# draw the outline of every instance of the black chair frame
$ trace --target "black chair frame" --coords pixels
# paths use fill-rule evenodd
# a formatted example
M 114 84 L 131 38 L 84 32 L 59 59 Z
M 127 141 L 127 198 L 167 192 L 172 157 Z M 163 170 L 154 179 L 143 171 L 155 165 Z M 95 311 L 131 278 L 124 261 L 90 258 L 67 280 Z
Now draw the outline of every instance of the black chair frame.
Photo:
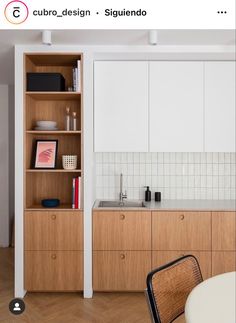
M 150 272 L 147 277 L 146 281 L 147 287 L 147 296 L 149 303 L 149 307 L 151 311 L 152 316 L 154 323 L 162 323 L 160 317 L 159 313 L 155 299 L 154 294 L 152 283 L 152 278 L 154 274 L 167 268 L 170 267 L 184 259 L 187 258 L 191 257 L 195 259 L 198 266 L 201 277 L 202 279 L 202 275 L 198 261 L 196 257 L 192 255 L 187 255 L 183 256 L 156 269 Z M 171 321 L 170 323 L 172 322 L 184 313 L 185 312 L 182 312 Z

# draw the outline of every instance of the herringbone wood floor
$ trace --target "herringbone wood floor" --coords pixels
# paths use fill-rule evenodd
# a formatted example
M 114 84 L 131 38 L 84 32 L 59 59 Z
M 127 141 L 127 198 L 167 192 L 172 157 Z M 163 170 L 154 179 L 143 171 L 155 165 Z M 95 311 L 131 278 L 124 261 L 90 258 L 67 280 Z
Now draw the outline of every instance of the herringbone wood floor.
M 26 323 L 77 323 L 75 322 L 84 323 L 150 323 L 149 315 L 144 294 L 140 293 L 95 293 L 93 299 L 83 299 L 82 294 L 70 293 L 28 293 L 24 299 L 26 306 L 25 312 L 21 315 L 15 316 L 9 312 L 8 305 L 13 296 L 13 249 L 7 248 L 0 248 L 0 322 L 9 323 L 19 322 Z M 183 323 L 182 319 L 175 322 Z

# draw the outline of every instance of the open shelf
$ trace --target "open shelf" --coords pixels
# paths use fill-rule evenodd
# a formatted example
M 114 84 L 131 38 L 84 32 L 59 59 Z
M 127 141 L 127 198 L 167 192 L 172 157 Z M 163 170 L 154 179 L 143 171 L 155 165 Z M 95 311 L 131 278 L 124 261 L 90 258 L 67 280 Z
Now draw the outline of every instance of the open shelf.
M 28 211 L 56 211 L 54 210 L 61 211 L 82 211 L 82 209 L 72 209 L 71 205 L 67 204 L 63 204 L 57 207 L 53 208 L 48 208 L 41 206 L 43 205 L 37 204 L 35 205 L 31 205 L 31 206 L 26 208 L 25 210 Z
M 41 132 L 35 133 L 31 133 L 26 136 L 26 169 L 33 169 L 32 165 L 33 165 L 34 158 L 33 158 L 35 147 L 35 140 L 58 140 L 58 147 L 56 165 L 56 169 L 63 169 L 62 164 L 62 155 L 77 155 L 77 165 L 78 169 L 81 169 L 81 140 L 82 140 L 80 135 L 74 133 L 69 136 L 62 133 L 55 134 L 51 133 L 46 134 Z
M 26 172 L 29 173 L 43 173 L 41 172 L 46 173 L 44 172 L 49 173 L 81 173 L 81 169 L 70 170 L 62 169 L 27 169 Z
M 77 92 L 40 92 L 36 91 L 38 92 L 26 92 L 25 94 L 30 97 L 37 100 L 79 100 L 81 95 L 81 93 Z
M 80 130 L 76 131 L 67 131 L 63 130 L 51 131 L 47 131 L 31 130 L 27 130 L 26 133 L 29 134 L 41 134 L 58 135 L 62 135 L 60 134 L 66 135 L 70 135 L 81 134 L 81 131 Z

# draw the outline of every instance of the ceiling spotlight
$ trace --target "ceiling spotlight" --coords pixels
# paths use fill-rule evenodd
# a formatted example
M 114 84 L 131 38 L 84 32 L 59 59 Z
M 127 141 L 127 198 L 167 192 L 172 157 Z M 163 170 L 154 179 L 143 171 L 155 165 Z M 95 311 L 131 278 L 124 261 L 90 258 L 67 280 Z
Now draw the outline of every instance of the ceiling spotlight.
M 42 31 L 42 43 L 45 45 L 50 45 L 52 44 L 51 33 L 52 35 L 51 31 L 47 30 L 43 30 L 45 31 Z
M 157 43 L 157 30 L 150 30 L 149 33 L 149 44 L 152 45 L 156 45 Z

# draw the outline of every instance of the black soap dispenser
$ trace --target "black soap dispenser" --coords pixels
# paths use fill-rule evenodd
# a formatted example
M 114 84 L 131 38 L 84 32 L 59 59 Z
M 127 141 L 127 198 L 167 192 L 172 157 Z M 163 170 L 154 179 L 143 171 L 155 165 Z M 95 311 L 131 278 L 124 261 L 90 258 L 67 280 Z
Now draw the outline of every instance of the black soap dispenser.
M 151 192 L 149 188 L 149 186 L 144 186 L 147 188 L 145 192 L 145 201 L 147 202 L 151 201 Z

